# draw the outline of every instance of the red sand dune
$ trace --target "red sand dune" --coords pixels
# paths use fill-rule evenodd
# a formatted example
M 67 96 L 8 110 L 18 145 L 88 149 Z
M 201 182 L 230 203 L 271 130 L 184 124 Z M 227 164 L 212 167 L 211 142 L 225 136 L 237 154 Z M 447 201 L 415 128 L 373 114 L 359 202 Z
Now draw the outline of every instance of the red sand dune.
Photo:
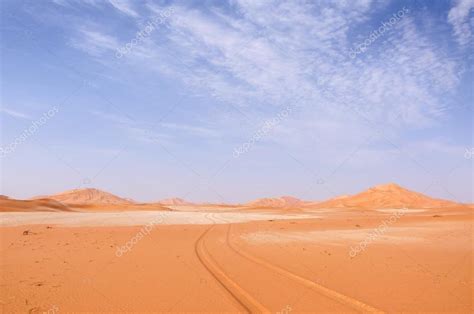
M 58 194 L 46 196 L 38 196 L 31 199 L 39 199 L 46 198 L 51 199 L 67 204 L 78 204 L 111 205 L 130 205 L 136 203 L 133 201 L 128 199 L 122 198 L 107 192 L 92 188 L 88 188 L 84 189 L 76 189 L 63 192 Z
M 117 196 L 111 193 L 92 188 L 87 189 L 79 189 L 71 190 L 48 196 L 40 196 L 32 198 L 32 200 L 47 199 L 53 200 L 57 202 L 62 203 L 69 208 L 79 211 L 107 211 L 130 210 L 171 210 L 161 204 L 136 203 L 135 201 Z
M 301 206 L 307 203 L 306 202 L 291 196 L 281 196 L 283 197 L 275 198 L 266 198 L 258 199 L 249 203 L 245 205 L 249 207 L 270 208 L 288 208 L 300 206 Z
M 411 191 L 391 182 L 390 184 L 378 185 L 356 195 L 337 197 L 321 203 L 317 204 L 317 208 L 360 208 L 364 209 L 387 208 L 435 208 L 458 207 L 463 205 L 461 204 L 450 201 L 432 198 L 417 192 Z
M 314 202 L 304 201 L 294 197 L 286 196 L 275 198 L 264 198 L 253 201 L 244 205 L 244 208 L 281 209 L 327 208 L 366 209 L 401 208 L 448 208 L 461 206 L 471 208 L 472 205 L 461 204 L 450 201 L 433 198 L 404 188 L 393 183 L 373 187 L 356 195 L 344 195 L 322 202 Z M 170 206 L 180 206 L 194 208 L 216 206 L 220 208 L 225 207 L 233 207 L 237 205 L 215 204 L 195 204 L 180 198 L 172 198 L 153 203 L 138 203 L 132 200 L 120 197 L 97 189 L 91 188 L 87 189 L 78 189 L 66 191 L 55 195 L 35 197 L 28 201 L 13 200 L 0 195 L 0 211 L 18 211 L 83 210 L 90 211 L 135 210 L 170 210 Z
M 159 204 L 167 206 L 176 206 L 189 205 L 193 205 L 193 203 L 192 203 L 180 198 L 170 198 L 168 199 L 164 199 L 157 202 Z
M 19 212 L 42 211 L 73 211 L 70 207 L 55 200 L 49 199 L 25 200 L 19 200 L 11 199 L 7 197 L 2 195 L 0 198 L 0 212 Z

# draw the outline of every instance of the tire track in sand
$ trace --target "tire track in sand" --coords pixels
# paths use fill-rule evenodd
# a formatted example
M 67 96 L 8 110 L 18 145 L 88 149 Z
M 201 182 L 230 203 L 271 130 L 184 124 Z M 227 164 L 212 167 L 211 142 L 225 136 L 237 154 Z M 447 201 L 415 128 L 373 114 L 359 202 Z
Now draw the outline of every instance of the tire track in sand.
M 250 313 L 270 313 L 270 311 L 262 305 L 249 294 L 226 274 L 216 263 L 205 247 L 204 240 L 206 236 L 214 226 L 211 226 L 198 238 L 195 244 L 195 251 L 200 261 L 209 272 L 218 282 L 231 296 L 236 302 L 239 307 Z
M 227 232 L 226 242 L 232 250 L 241 256 L 247 259 L 272 270 L 286 277 L 298 282 L 319 293 L 333 300 L 363 313 L 384 313 L 383 311 L 375 308 L 360 301 L 323 286 L 314 282 L 266 261 L 242 250 L 236 247 L 230 240 L 230 235 L 232 224 L 229 224 Z

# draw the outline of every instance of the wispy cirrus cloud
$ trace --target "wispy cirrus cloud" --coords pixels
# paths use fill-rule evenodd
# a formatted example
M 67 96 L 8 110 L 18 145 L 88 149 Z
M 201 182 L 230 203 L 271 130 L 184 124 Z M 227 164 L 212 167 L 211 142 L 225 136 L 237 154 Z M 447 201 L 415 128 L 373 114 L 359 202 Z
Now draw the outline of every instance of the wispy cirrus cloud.
M 134 56 L 135 60 L 149 64 L 158 63 L 155 69 L 179 77 L 192 88 L 204 89 L 216 98 L 244 106 L 280 105 L 303 98 L 306 106 L 318 107 L 321 111 L 345 108 L 348 103 L 374 118 L 398 118 L 406 124 L 418 124 L 421 119 L 428 121 L 442 104 L 442 95 L 457 85 L 456 63 L 446 57 L 441 50 L 418 30 L 412 19 L 406 18 L 379 46 L 375 51 L 362 60 L 348 60 L 347 52 L 350 46 L 349 29 L 362 21 L 370 10 L 369 2 L 360 2 L 359 6 L 330 5 L 317 8 L 305 2 L 256 4 L 244 1 L 235 1 L 238 15 L 227 15 L 218 9 L 205 12 L 183 7 L 175 7 L 176 14 L 170 18 L 170 26 L 164 35 L 169 39 L 164 48 L 150 39 L 142 49 L 143 53 Z M 169 54 L 183 62 L 179 63 L 170 60 Z
M 76 36 L 69 42 L 72 46 L 85 52 L 92 56 L 99 57 L 104 55 L 104 53 L 111 51 L 115 51 L 119 46 L 118 40 L 114 36 L 108 35 L 98 30 L 91 29 L 90 25 L 89 27 L 82 27 Z
M 110 112 L 106 112 L 97 110 L 90 110 L 89 113 L 102 119 L 110 121 L 122 125 L 133 124 L 133 120 L 123 115 L 115 114 Z
M 182 135 L 190 137 L 213 138 L 220 137 L 223 133 L 219 130 L 202 126 L 183 123 L 164 122 L 158 123 L 148 123 L 140 121 L 140 122 L 121 114 L 96 110 L 91 110 L 90 113 L 95 116 L 113 123 L 128 133 L 131 138 L 138 139 L 142 141 L 153 141 L 153 139 L 160 139 L 160 140 L 176 138 L 178 135 Z
M 471 13 L 474 8 L 474 0 L 455 0 L 453 6 L 450 10 L 448 14 L 448 22 L 452 25 L 454 33 L 459 44 L 464 45 L 468 44 L 472 39 L 472 30 L 474 27 L 474 17 Z
M 155 72 L 181 80 L 192 92 L 243 108 L 256 125 L 280 107 L 290 103 L 298 103 L 300 115 L 295 115 L 294 134 L 304 134 L 302 126 L 315 125 L 314 121 L 332 120 L 332 124 L 346 125 L 348 113 L 371 121 L 388 122 L 396 128 L 404 126 L 419 127 L 430 125 L 446 112 L 442 109 L 449 105 L 449 96 L 459 83 L 459 69 L 462 65 L 448 56 L 447 52 L 420 30 L 411 15 L 406 16 L 359 58 L 351 59 L 347 51 L 359 40 L 354 30 L 370 21 L 376 27 L 392 14 L 372 16 L 380 7 L 369 1 L 326 3 L 316 5 L 308 1 L 285 2 L 254 2 L 241 0 L 230 3 L 231 12 L 222 7 L 210 7 L 205 10 L 182 5 L 172 5 L 174 14 L 167 19 L 167 25 L 145 40 L 123 61 L 142 71 Z M 75 46 L 103 61 L 120 46 L 121 38 L 97 28 L 80 30 Z M 149 3 L 147 7 L 151 14 L 170 8 Z M 369 133 L 365 125 L 355 126 L 355 132 Z M 304 119 L 310 119 L 311 123 L 305 123 Z
M 134 17 L 138 17 L 138 13 L 133 9 L 132 1 L 124 0 L 108 0 L 108 1 L 114 8 L 127 15 Z
M 14 110 L 3 107 L 1 109 L 0 107 L 0 112 L 1 112 L 11 117 L 23 119 L 27 120 L 31 120 L 33 119 L 30 115 Z
M 88 6 L 92 6 L 98 8 L 104 8 L 108 9 L 108 8 L 112 7 L 122 14 L 135 18 L 139 17 L 139 15 L 134 8 L 133 1 L 125 0 L 53 0 L 51 1 L 57 5 L 67 7 L 76 8 L 84 5 Z
M 160 127 L 161 126 L 168 129 L 181 131 L 195 135 L 210 137 L 219 137 L 221 133 L 219 130 L 214 130 L 212 129 L 199 126 L 196 126 L 185 124 L 170 123 L 166 122 L 167 123 L 160 123 Z

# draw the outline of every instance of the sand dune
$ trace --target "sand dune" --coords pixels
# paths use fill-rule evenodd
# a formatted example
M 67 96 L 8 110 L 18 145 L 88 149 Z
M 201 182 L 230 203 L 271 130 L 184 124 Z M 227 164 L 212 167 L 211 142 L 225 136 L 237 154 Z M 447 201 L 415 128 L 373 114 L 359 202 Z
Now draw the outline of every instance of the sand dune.
M 92 188 L 72 190 L 53 195 L 35 197 L 28 201 L 12 200 L 5 196 L 0 196 L 0 211 L 51 211 L 66 210 L 89 211 L 115 211 L 156 210 L 167 211 L 171 210 L 186 211 L 215 210 L 220 211 L 246 209 L 257 209 L 293 211 L 317 209 L 384 209 L 403 208 L 422 209 L 445 208 L 473 208 L 472 204 L 461 204 L 451 201 L 433 198 L 404 188 L 393 183 L 373 187 L 356 195 L 344 195 L 321 202 L 305 201 L 289 196 L 285 196 L 274 198 L 261 198 L 243 205 L 217 204 L 204 203 L 200 204 L 193 203 L 180 198 L 171 198 L 152 203 L 139 203 L 129 199 L 123 198 L 107 192 Z
M 194 204 L 183 199 L 179 198 L 171 198 L 167 199 L 164 199 L 157 202 L 159 204 L 167 206 L 179 206 L 194 205 Z
M 168 211 L 172 209 L 158 203 L 138 203 L 132 200 L 120 197 L 110 193 L 97 189 L 90 188 L 86 189 L 79 189 L 71 190 L 48 196 L 40 196 L 32 198 L 33 201 L 44 199 L 46 199 L 60 203 L 67 207 L 76 211 L 95 212 L 129 211 L 143 210 L 146 211 Z M 31 206 L 31 211 L 44 211 L 44 208 L 37 209 Z
M 43 211 L 51 211 L 55 212 L 60 211 L 73 211 L 70 207 L 55 200 L 49 199 L 25 200 L 19 200 L 11 199 L 3 195 L 0 199 L 0 212 L 20 212 Z
M 249 207 L 260 208 L 292 208 L 304 205 L 306 202 L 294 197 L 290 196 L 280 196 L 282 197 L 274 198 L 262 198 L 248 203 L 245 205 Z
M 53 195 L 43 196 L 34 197 L 33 199 L 39 199 L 46 198 L 51 199 L 67 204 L 98 204 L 102 205 L 113 204 L 115 205 L 132 204 L 136 203 L 133 200 L 122 198 L 107 192 L 92 188 L 85 189 L 76 189 L 67 191 L 57 194 Z
M 323 208 L 351 208 L 372 209 L 395 208 L 435 208 L 458 207 L 463 205 L 450 201 L 432 198 L 417 192 L 411 191 L 391 182 L 390 184 L 378 185 L 358 194 L 350 196 L 343 196 L 334 198 L 316 205 L 316 207 Z
M 390 184 L 378 185 L 356 195 L 343 195 L 321 202 L 304 201 L 294 197 L 288 196 L 284 196 L 277 198 L 261 198 L 244 205 L 251 208 L 282 209 L 323 208 L 366 209 L 407 208 L 415 208 L 422 209 L 431 208 L 464 207 L 469 206 L 451 201 L 433 198 L 404 188 L 391 182 Z

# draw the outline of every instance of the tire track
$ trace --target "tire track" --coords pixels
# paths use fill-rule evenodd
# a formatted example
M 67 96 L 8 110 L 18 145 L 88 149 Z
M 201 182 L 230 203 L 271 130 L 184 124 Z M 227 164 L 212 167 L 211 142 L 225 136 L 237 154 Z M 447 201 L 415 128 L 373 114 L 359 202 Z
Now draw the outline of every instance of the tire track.
M 204 240 L 207 234 L 213 229 L 214 225 L 206 230 L 198 239 L 195 244 L 195 251 L 200 261 L 209 272 L 230 295 L 237 305 L 245 311 L 251 313 L 270 313 L 270 311 L 262 305 L 249 294 L 226 274 L 216 263 L 205 247 Z
M 288 278 L 298 282 L 315 291 L 333 300 L 363 313 L 384 313 L 383 311 L 375 308 L 360 301 L 325 287 L 282 268 L 250 254 L 241 249 L 237 248 L 230 240 L 230 235 L 232 224 L 229 224 L 226 240 L 228 245 L 234 252 L 247 259 L 272 270 Z

